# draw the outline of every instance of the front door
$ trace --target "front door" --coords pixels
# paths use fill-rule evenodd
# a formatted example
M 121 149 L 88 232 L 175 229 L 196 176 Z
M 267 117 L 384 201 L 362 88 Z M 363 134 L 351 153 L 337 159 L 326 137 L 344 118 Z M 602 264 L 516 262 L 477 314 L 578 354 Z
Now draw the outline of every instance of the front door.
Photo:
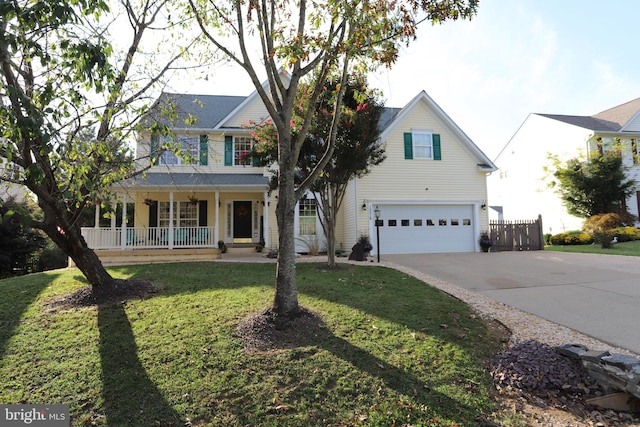
M 233 224 L 233 243 L 252 243 L 252 201 L 234 201 L 233 204 L 234 213 Z

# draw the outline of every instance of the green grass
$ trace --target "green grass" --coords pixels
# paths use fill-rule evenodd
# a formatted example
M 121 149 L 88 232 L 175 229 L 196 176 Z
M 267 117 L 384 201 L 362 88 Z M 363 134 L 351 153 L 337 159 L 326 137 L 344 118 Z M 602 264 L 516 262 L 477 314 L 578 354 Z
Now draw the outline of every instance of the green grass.
M 614 244 L 611 248 L 602 248 L 600 244 L 578 245 L 555 245 L 545 246 L 545 250 L 564 252 L 583 253 L 608 254 L 615 255 L 636 256 L 640 256 L 640 241 L 636 240 L 637 241 L 622 242 Z
M 0 403 L 69 403 L 73 426 L 179 426 L 188 421 L 195 426 L 408 426 L 486 425 L 496 407 L 490 396 L 493 385 L 482 364 L 499 349 L 499 338 L 466 305 L 403 273 L 379 267 L 351 266 L 341 271 L 327 271 L 305 262 L 297 267 L 300 304 L 321 314 L 331 334 L 316 345 L 262 354 L 245 354 L 242 343 L 234 334 L 234 326 L 247 315 L 269 305 L 273 297 L 274 264 L 153 264 L 110 269 L 113 276 L 152 280 L 165 288 L 150 299 L 53 312 L 45 303 L 86 284 L 76 269 L 0 280 Z

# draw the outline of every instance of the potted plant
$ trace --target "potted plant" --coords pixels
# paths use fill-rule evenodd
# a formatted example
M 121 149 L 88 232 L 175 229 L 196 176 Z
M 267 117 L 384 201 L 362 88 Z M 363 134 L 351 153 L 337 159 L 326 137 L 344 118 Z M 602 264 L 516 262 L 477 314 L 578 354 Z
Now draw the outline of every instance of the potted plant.
M 152 206 L 154 205 L 154 201 L 148 198 L 145 198 L 143 202 L 144 204 L 148 206 Z
M 480 238 L 479 243 L 483 252 L 489 252 L 490 248 L 493 246 L 493 242 L 490 238 L 488 233 L 486 232 L 482 232 Z
M 188 197 L 189 201 L 191 205 L 196 205 L 199 201 L 195 196 L 191 195 L 189 196 Z
M 358 243 L 360 243 L 366 256 L 368 256 L 368 255 L 373 248 L 372 244 L 370 243 L 369 236 L 365 234 L 361 234 Z

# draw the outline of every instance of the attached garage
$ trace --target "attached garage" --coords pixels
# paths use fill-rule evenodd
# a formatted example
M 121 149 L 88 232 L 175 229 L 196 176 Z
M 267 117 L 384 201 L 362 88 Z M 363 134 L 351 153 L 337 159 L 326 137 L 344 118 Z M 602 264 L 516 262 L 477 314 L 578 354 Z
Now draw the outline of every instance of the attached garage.
M 474 252 L 476 242 L 476 217 L 473 204 L 404 204 L 384 205 L 379 205 L 382 224 L 379 230 L 380 234 L 380 254 L 425 253 Z

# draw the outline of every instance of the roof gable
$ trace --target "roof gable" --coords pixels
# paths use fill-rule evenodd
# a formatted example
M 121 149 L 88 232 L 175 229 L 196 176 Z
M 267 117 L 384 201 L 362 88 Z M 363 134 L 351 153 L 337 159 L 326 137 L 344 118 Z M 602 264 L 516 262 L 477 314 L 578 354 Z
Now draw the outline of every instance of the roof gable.
M 401 124 L 406 117 L 420 104 L 424 104 L 435 118 L 456 137 L 458 143 L 463 146 L 475 160 L 479 166 L 488 171 L 494 171 L 498 169 L 493 163 L 457 125 L 435 102 L 427 93 L 423 90 L 404 107 L 401 109 L 389 109 L 383 113 L 380 121 L 382 130 L 380 138 L 384 140 L 395 127 Z
M 621 131 L 640 111 L 640 98 L 638 98 L 625 103 L 603 111 L 592 116 L 595 118 L 606 120 L 618 124 L 618 127 Z

